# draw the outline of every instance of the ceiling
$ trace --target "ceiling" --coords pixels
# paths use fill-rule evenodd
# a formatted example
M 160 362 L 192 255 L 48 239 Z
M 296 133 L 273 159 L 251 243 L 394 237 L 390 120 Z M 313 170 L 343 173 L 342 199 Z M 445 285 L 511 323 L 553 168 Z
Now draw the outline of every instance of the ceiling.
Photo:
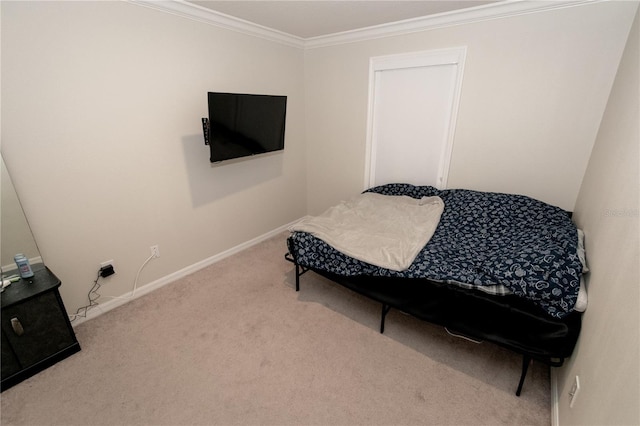
M 190 0 L 188 2 L 208 9 L 297 37 L 306 39 L 416 18 L 473 8 L 496 2 L 496 0 L 397 0 L 393 1 L 375 0 L 345 0 L 341 1 L 323 0 L 290 1 L 210 0 L 201 1 Z

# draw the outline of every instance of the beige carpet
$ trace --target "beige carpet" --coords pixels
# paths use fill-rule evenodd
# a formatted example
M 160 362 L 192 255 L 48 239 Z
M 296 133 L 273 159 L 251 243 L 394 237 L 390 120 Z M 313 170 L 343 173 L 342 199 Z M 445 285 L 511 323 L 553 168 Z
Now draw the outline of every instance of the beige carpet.
M 520 372 L 521 357 L 487 342 L 479 345 L 448 336 L 444 330 L 393 310 L 387 317 L 385 335 L 378 334 L 380 305 L 310 273 L 301 278 L 301 292 L 295 293 L 293 265 L 284 260 L 286 234 L 282 234 L 76 327 L 82 351 L 1 394 L 1 425 L 230 425 L 237 424 L 292 425 L 342 425 L 513 424 L 550 425 L 549 369 L 535 362 L 530 369 L 521 397 L 514 396 Z

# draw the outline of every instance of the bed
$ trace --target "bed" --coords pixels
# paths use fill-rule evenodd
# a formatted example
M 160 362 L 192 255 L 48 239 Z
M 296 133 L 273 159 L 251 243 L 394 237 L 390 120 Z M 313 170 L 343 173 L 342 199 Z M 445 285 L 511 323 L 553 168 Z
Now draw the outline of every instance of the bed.
M 573 223 L 569 212 L 526 196 L 459 189 L 441 190 L 431 187 L 406 184 L 389 184 L 372 188 L 316 217 L 306 218 L 291 227 L 285 258 L 295 265 L 296 292 L 300 290 L 300 277 L 309 270 L 381 303 L 380 333 L 384 332 L 385 317 L 392 308 L 446 328 L 450 333 L 477 341 L 491 342 L 521 354 L 523 360 L 516 395 L 521 393 L 529 364 L 535 359 L 557 368 L 572 354 L 580 332 L 582 312 L 586 309 L 586 293 L 581 276 L 587 271 L 581 232 Z M 386 209 L 386 204 L 372 204 L 365 216 L 352 213 L 354 208 L 379 200 L 384 203 L 391 201 L 411 204 L 407 213 Z M 371 225 L 384 230 L 378 240 L 373 239 L 374 256 L 351 248 L 372 234 Z M 394 216 L 431 216 L 428 224 L 409 222 L 397 226 Z M 361 227 L 346 220 L 347 215 L 367 224 L 358 236 L 351 237 L 352 230 Z M 409 248 L 402 245 L 389 252 L 386 248 L 407 237 Z M 424 236 L 411 240 L 415 228 Z M 389 215 L 380 222 L 373 216 Z M 339 238 L 348 235 L 347 244 Z M 414 215 L 415 209 L 423 209 Z

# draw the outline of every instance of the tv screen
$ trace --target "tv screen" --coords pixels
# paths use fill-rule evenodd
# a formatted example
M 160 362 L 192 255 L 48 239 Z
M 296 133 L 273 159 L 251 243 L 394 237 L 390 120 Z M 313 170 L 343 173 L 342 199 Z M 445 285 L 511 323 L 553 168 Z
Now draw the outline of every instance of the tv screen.
M 208 107 L 209 111 L 208 126 L 204 126 L 205 140 L 210 148 L 210 162 L 216 162 L 265 153 L 284 149 L 284 143 L 287 96 L 208 92 Z

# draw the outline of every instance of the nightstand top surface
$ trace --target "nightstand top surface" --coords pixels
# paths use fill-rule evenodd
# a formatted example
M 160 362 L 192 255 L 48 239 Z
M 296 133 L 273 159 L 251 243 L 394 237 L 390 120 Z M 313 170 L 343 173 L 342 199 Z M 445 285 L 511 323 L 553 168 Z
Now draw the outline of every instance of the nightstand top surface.
M 26 279 L 21 279 L 4 288 L 4 292 L 0 293 L 1 303 L 1 307 L 4 308 L 51 290 L 60 286 L 61 282 L 43 263 L 33 264 L 32 269 L 34 273 L 33 277 Z

